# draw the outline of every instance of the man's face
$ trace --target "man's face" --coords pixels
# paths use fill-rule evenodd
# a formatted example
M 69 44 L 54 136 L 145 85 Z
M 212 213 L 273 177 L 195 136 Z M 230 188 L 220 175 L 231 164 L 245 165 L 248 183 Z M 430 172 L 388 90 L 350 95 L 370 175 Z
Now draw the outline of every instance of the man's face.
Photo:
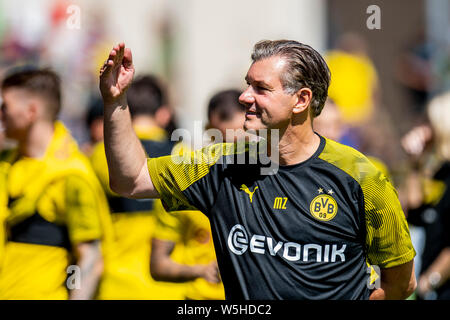
M 6 137 L 17 140 L 22 140 L 25 136 L 32 122 L 32 115 L 30 103 L 31 98 L 25 90 L 17 88 L 10 88 L 3 91 L 2 94 L 1 120 L 4 128 Z
M 246 79 L 248 86 L 246 90 L 242 93 L 239 99 L 240 103 L 246 106 L 246 110 L 244 126 L 245 130 L 276 129 L 286 128 L 288 125 L 292 116 L 292 108 L 296 103 L 297 99 L 295 94 L 293 95 L 286 93 L 283 88 L 280 77 L 285 68 L 286 62 L 282 57 L 274 56 L 269 58 L 257 61 L 252 64 L 247 74 Z

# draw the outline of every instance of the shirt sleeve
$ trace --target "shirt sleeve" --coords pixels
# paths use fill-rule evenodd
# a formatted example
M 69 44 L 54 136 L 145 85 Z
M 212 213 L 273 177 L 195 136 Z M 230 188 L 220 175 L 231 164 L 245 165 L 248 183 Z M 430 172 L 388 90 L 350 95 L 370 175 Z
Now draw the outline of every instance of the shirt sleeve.
M 74 176 L 66 178 L 66 183 L 65 194 L 66 198 L 67 226 L 70 240 L 72 244 L 76 244 L 87 241 L 98 240 L 102 238 L 102 230 L 99 212 L 99 199 L 96 198 L 95 193 L 87 182 L 80 177 Z
M 217 144 L 199 150 L 187 153 L 183 155 L 175 154 L 168 156 L 156 158 L 149 158 L 147 161 L 149 173 L 153 183 L 160 196 L 165 209 L 169 211 L 199 210 L 207 214 L 215 201 L 221 179 L 222 163 L 221 159 L 229 152 L 229 144 Z
M 403 264 L 412 260 L 415 255 L 415 251 L 412 245 L 407 221 L 400 204 L 396 190 L 385 176 L 379 170 L 375 170 L 362 181 L 361 186 L 363 191 L 365 202 L 366 238 L 366 245 L 368 261 L 371 265 L 377 265 L 381 268 L 389 268 Z

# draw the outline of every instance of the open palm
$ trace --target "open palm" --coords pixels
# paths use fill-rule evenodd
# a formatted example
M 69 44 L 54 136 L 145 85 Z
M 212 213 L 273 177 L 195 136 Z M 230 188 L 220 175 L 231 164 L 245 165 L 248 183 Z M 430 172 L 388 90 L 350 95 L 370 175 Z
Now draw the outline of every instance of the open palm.
M 100 71 L 100 90 L 105 103 L 111 103 L 120 99 L 131 84 L 135 70 L 132 61 L 132 54 L 130 49 L 125 47 L 124 43 L 120 43 L 112 49 L 107 60 Z

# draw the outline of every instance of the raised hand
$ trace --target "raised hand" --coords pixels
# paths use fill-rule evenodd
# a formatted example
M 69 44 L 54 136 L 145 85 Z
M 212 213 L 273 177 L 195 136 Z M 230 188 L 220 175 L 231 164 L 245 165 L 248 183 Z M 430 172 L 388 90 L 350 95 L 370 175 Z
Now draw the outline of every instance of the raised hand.
M 132 81 L 135 70 L 132 61 L 132 54 L 130 49 L 125 47 L 125 43 L 120 43 L 114 47 L 110 53 L 108 58 L 100 71 L 100 82 L 99 87 L 105 104 L 113 103 L 121 99 Z

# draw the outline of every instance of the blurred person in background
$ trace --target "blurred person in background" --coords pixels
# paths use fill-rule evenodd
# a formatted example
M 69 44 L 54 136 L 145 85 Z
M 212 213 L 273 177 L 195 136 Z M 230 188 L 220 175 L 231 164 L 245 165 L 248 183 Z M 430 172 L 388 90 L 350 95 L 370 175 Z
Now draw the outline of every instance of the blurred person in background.
M 377 104 L 379 87 L 378 82 L 378 77 L 376 69 L 368 54 L 367 42 L 360 35 L 353 33 L 346 33 L 338 38 L 336 48 L 328 52 L 325 59 L 330 69 L 331 75 L 331 80 L 329 90 L 329 98 L 333 100 L 338 107 L 342 117 L 342 121 L 350 127 L 349 133 L 352 137 L 352 141 L 358 141 L 363 133 L 362 129 L 365 124 L 370 121 L 373 114 L 374 109 Z
M 313 122 L 314 128 L 315 131 L 323 136 L 336 141 L 342 143 L 342 138 L 345 132 L 345 124 L 343 123 L 341 114 L 338 108 L 335 103 L 332 99 L 328 98 L 325 103 L 325 105 L 320 115 L 315 118 Z
M 122 197 L 110 190 L 109 183 L 109 176 L 104 144 L 103 140 L 94 146 L 91 158 L 92 165 L 106 192 L 111 211 L 115 235 L 114 248 L 110 262 L 110 273 L 104 276 L 101 283 L 99 299 L 140 299 L 151 300 L 155 299 L 168 300 L 184 299 L 184 285 L 164 282 L 157 282 L 151 277 L 150 270 L 152 236 L 155 228 L 156 215 L 159 210 L 164 210 L 159 200 L 147 199 L 138 200 Z M 150 157 L 169 155 L 175 144 L 169 140 L 165 130 L 159 126 L 166 120 L 166 94 L 160 82 L 155 76 L 145 75 L 138 78 L 129 89 L 128 99 L 135 133 Z M 174 252 L 172 257 L 176 260 L 182 248 Z
M 423 252 L 421 256 L 421 267 L 417 290 L 418 297 L 422 299 L 433 299 L 450 300 L 450 294 L 450 230 L 450 91 L 432 99 L 427 107 L 427 113 L 429 124 L 422 125 L 414 128 L 403 137 L 402 142 L 403 149 L 411 156 L 411 171 L 408 178 L 408 219 L 411 224 L 425 228 L 425 240 Z
M 356 33 L 345 33 L 338 38 L 336 48 L 328 52 L 325 58 L 331 71 L 331 79 L 329 91 L 329 98 L 333 101 L 339 112 L 342 124 L 345 128 L 342 138 L 342 143 L 353 147 L 364 154 L 370 155 L 378 159 L 382 159 L 385 164 L 392 168 L 394 173 L 400 154 L 399 149 L 394 143 L 386 144 L 385 141 L 393 141 L 397 139 L 396 130 L 397 125 L 392 124 L 392 115 L 388 108 L 381 104 L 381 93 L 378 74 L 376 68 L 369 55 L 368 43 L 362 36 Z
M 330 84 L 329 93 L 329 97 L 334 100 L 341 112 L 343 121 L 348 124 L 357 125 L 362 124 L 369 119 L 375 107 L 379 89 L 377 72 L 375 67 L 368 55 L 367 43 L 360 35 L 352 33 L 345 33 L 337 41 L 336 49 L 329 51 L 325 58 L 330 69 L 332 79 Z
M 157 280 L 180 282 L 187 282 L 185 298 L 189 300 L 197 300 L 212 299 L 216 300 L 225 298 L 224 291 L 217 264 L 209 219 L 201 211 L 190 211 L 170 212 L 160 211 L 158 218 L 152 243 L 151 274 Z M 239 136 L 238 130 L 242 130 L 245 118 L 245 107 L 239 101 L 240 91 L 232 89 L 216 93 L 210 100 L 208 104 L 208 124 L 205 129 L 216 129 L 220 131 L 224 140 L 234 142 Z M 184 245 L 184 257 L 182 263 L 178 263 L 169 256 L 176 247 L 178 243 Z M 213 141 L 219 143 L 224 141 Z
M 240 138 L 244 132 L 243 127 L 243 123 L 245 119 L 245 107 L 239 103 L 238 98 L 242 92 L 236 89 L 231 89 L 227 90 L 221 91 L 212 96 L 208 104 L 207 113 L 208 123 L 206 126 L 206 130 L 213 129 L 219 130 L 225 142 L 233 142 Z M 227 136 L 227 130 L 229 130 L 229 134 Z
M 413 122 L 422 121 L 425 115 L 425 108 L 433 90 L 433 87 L 436 83 L 436 76 L 433 71 L 433 66 L 432 59 L 436 49 L 433 45 L 431 41 L 427 40 L 425 30 L 421 30 L 418 34 L 403 51 L 397 61 L 395 70 L 397 79 L 409 97 L 409 109 L 406 116 L 413 116 L 409 120 Z
M 6 173 L 8 169 L 8 165 L 0 161 L 0 271 L 1 269 L 2 261 L 4 254 L 4 247 L 6 239 L 6 233 L 4 227 L 8 212 L 8 196 L 6 192 L 1 192 L 1 190 L 7 190 L 7 184 Z M 4 148 L 4 129 L 2 124 L 0 122 L 0 152 L 2 152 Z M 2 101 L 0 97 L 0 104 L 2 104 Z
M 89 102 L 88 109 L 86 116 L 86 124 L 88 129 L 89 135 L 89 140 L 81 145 L 81 149 L 86 155 L 90 156 L 93 151 L 94 146 L 103 141 L 103 103 L 101 99 L 96 97 L 91 97 Z
M 346 145 L 357 148 L 357 141 L 353 141 L 351 136 L 348 134 L 349 126 L 343 122 L 342 116 L 339 108 L 331 98 L 327 98 L 324 108 L 319 116 L 314 119 L 314 127 L 315 131 L 323 136 Z
M 80 151 L 75 141 L 62 123 L 56 120 L 61 107 L 60 79 L 53 71 L 45 70 L 23 70 L 8 74 L 1 84 L 2 103 L 1 114 L 6 136 L 19 142 L 17 148 L 5 150 L 0 155 L 1 177 L 1 199 L 4 209 L 4 202 L 8 198 L 8 210 L 5 221 L 7 240 L 0 269 L 0 299 L 91 299 L 95 297 L 100 279 L 104 271 L 104 263 L 107 259 L 112 230 L 106 197 L 87 159 Z M 78 265 L 73 276 L 79 278 L 79 282 L 73 282 L 71 287 L 66 282 L 68 265 Z

